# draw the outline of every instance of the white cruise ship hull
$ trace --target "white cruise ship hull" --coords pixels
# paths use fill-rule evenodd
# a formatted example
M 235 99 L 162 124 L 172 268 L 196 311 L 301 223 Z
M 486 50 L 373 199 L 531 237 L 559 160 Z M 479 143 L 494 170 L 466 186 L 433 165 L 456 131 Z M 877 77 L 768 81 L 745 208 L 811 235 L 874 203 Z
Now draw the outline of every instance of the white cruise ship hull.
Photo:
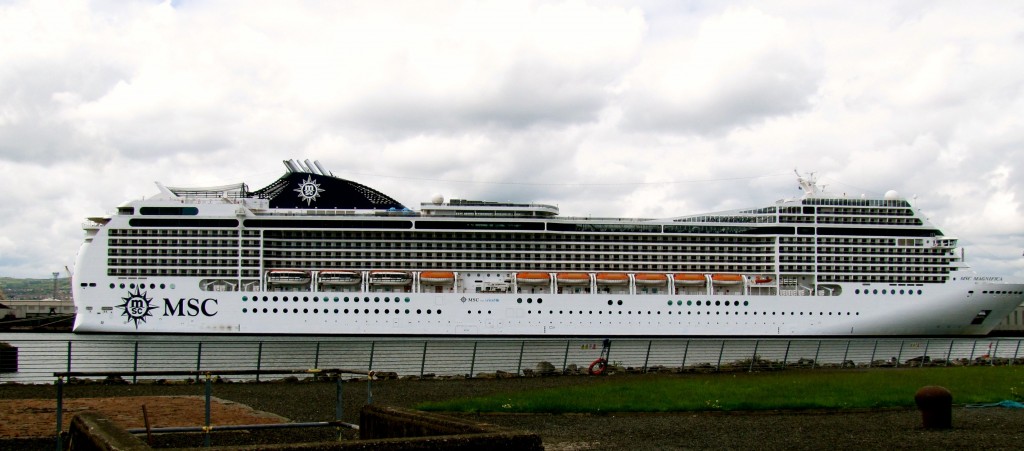
M 73 331 L 88 333 L 280 334 L 405 336 L 518 336 L 624 337 L 641 336 L 676 337 L 707 336 L 920 336 L 985 335 L 1014 309 L 1024 285 L 966 281 L 939 286 L 903 288 L 884 285 L 860 285 L 847 287 L 845 295 L 827 296 L 736 295 L 520 294 L 365 292 L 210 292 L 169 288 L 199 282 L 179 279 L 163 281 L 158 279 L 130 282 L 121 289 L 122 279 L 102 287 L 80 289 L 76 298 L 79 309 Z

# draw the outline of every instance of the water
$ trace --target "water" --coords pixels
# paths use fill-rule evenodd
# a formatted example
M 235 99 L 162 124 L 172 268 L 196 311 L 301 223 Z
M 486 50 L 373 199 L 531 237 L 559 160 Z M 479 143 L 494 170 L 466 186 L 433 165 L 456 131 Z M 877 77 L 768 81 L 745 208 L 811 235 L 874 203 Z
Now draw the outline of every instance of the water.
M 552 365 L 556 371 L 587 367 L 602 354 L 601 339 L 530 338 L 526 339 L 445 337 L 423 338 L 396 337 L 222 336 L 136 335 L 79 335 L 67 333 L 0 333 L 0 340 L 18 348 L 19 362 L 17 373 L 0 373 L 0 382 L 54 383 L 53 372 L 142 371 L 206 371 L 332 368 L 394 372 L 401 376 L 433 374 L 447 376 L 460 376 L 503 371 L 520 375 L 538 369 L 542 361 Z M 617 339 L 610 341 L 609 359 L 612 364 L 635 368 L 704 369 L 736 368 L 752 370 L 798 366 L 811 368 L 848 366 L 921 365 L 923 355 L 932 360 L 983 363 L 993 363 L 989 356 L 1010 360 L 1023 356 L 1021 338 L 895 338 L 873 339 L 769 339 L 661 338 L 657 339 Z

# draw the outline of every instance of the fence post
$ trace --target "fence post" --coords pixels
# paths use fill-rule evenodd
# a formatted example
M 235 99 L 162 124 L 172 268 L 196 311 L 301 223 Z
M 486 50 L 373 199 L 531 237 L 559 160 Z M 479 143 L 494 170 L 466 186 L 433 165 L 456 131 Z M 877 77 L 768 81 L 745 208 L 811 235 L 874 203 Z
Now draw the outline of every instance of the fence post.
M 335 373 L 336 383 L 336 400 L 335 417 L 335 421 L 341 421 L 343 414 L 343 405 L 342 388 L 343 378 L 341 372 Z
M 134 341 L 133 364 L 133 372 L 138 372 L 138 348 L 139 344 L 138 341 Z M 132 379 L 133 384 L 137 383 L 137 375 L 133 374 Z
M 955 342 L 956 341 L 951 339 L 947 353 L 946 361 L 944 366 L 948 367 L 950 358 L 951 358 L 952 350 L 955 343 Z
M 63 398 L 63 376 L 57 376 L 57 385 L 56 389 L 57 393 L 56 424 L 56 428 L 57 432 L 56 437 L 56 451 L 64 451 L 62 440 L 62 420 Z M 70 340 L 69 345 L 70 347 Z
M 525 340 L 521 342 L 521 346 L 518 360 L 517 371 L 517 376 L 521 375 L 521 371 L 522 361 L 525 345 Z
M 201 340 L 200 342 L 198 342 L 197 352 L 197 356 L 196 371 L 200 371 L 201 367 L 202 344 Z M 197 384 L 200 381 L 200 377 L 198 373 L 196 376 L 196 380 Z
M 70 373 L 72 368 L 72 342 L 70 339 L 67 344 L 67 358 L 66 371 Z
M 643 367 L 643 373 L 646 373 L 648 365 L 651 346 L 652 344 L 652 340 L 649 340 L 645 360 Z
M 842 360 L 841 368 L 845 368 L 845 365 L 848 359 L 848 355 L 851 343 L 850 339 L 849 341 L 848 339 L 846 349 L 844 353 L 843 362 Z M 854 367 L 857 365 L 853 365 Z
M 1022 340 L 1018 340 L 1015 350 L 1013 359 L 1010 360 L 1010 366 L 1012 366 L 1015 360 L 1018 358 L 1021 341 Z
M 901 360 L 902 362 L 902 353 L 904 349 L 905 341 L 906 340 L 901 340 L 900 349 L 899 347 L 898 355 L 896 359 L 895 366 L 898 368 L 900 365 Z
M 318 341 L 316 344 L 314 363 L 313 369 L 319 369 L 319 358 L 321 343 Z
M 369 360 L 368 367 L 368 371 L 372 371 L 375 352 L 375 341 L 371 341 L 371 346 Z
M 257 366 L 256 383 L 260 382 L 260 377 L 261 365 L 262 353 L 263 343 L 261 340 L 258 344 Z
M 721 371 L 721 363 L 722 357 L 724 353 L 724 349 L 726 341 L 722 340 L 716 368 L 716 371 Z
M 472 378 L 474 374 L 475 366 L 475 358 L 477 351 L 478 342 L 474 341 L 473 351 L 471 359 L 471 366 L 469 374 L 469 377 Z
M 212 383 L 210 373 L 206 373 L 205 392 L 205 414 L 204 435 L 204 446 L 208 448 L 212 444 L 210 443 L 211 425 L 211 407 Z
M 787 345 L 783 360 L 782 369 L 785 369 L 788 363 L 788 355 L 791 347 L 792 341 L 793 340 L 787 340 Z
M 924 364 L 927 356 L 930 343 L 930 340 L 926 340 L 926 344 L 925 347 L 924 352 L 921 359 L 921 365 L 918 367 L 924 367 Z
M 868 367 L 872 367 L 875 357 L 877 350 L 878 341 L 877 338 L 874 342 L 874 344 L 871 356 L 869 360 Z
M 688 349 L 690 342 L 689 338 L 688 340 L 687 338 L 686 344 L 684 348 L 684 353 L 680 369 L 680 372 L 683 372 L 685 369 L 685 364 L 688 354 Z
M 422 355 L 421 360 L 421 367 L 420 376 L 422 379 L 425 369 L 425 363 L 426 355 L 427 351 L 428 341 L 425 340 L 424 342 Z
M 748 372 L 752 372 L 753 370 L 754 363 L 757 359 L 757 352 L 759 344 L 759 340 L 755 340 L 755 344 L 752 356 L 750 365 L 748 369 Z
M 567 368 L 567 358 L 569 350 L 570 342 L 570 340 L 566 340 L 566 345 L 563 360 L 563 367 L 562 372 L 563 376 L 566 372 Z

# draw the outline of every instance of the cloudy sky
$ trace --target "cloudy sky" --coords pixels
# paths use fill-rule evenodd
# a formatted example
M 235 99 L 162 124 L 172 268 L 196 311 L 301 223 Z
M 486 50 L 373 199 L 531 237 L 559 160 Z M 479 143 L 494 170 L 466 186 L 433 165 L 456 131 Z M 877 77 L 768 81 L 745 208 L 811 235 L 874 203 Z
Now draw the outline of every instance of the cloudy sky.
M 435 194 L 474 199 L 556 203 L 565 215 L 665 217 L 771 204 L 779 198 L 799 196 L 793 170 L 815 171 L 828 191 L 856 196 L 898 191 L 965 247 L 968 262 L 983 274 L 1024 277 L 1024 5 L 1018 1 L 959 2 L 955 1 L 550 1 L 244 1 L 0 0 L 0 276 L 47 278 L 73 264 L 85 217 L 112 212 L 121 201 L 156 194 L 155 180 L 173 186 L 203 186 L 242 182 L 258 189 L 284 173 L 283 159 L 317 159 L 335 174 L 370 185 L 415 208 Z

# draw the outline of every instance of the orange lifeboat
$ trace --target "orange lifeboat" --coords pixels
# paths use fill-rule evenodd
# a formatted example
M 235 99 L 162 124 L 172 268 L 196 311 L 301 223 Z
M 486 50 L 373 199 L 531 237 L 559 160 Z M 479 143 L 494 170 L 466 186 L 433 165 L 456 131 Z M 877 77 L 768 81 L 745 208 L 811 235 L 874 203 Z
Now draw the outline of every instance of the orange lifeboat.
M 742 276 L 734 274 L 713 274 L 712 277 L 712 282 L 716 284 L 727 285 L 733 285 L 742 283 L 743 279 Z
M 436 271 L 425 271 L 420 273 L 420 280 L 422 283 L 433 284 L 450 284 L 454 282 L 454 272 Z
M 588 284 L 590 279 L 589 274 L 585 273 L 557 273 L 556 279 L 559 284 L 572 284 L 576 285 L 581 284 Z
M 628 283 L 629 278 L 627 274 L 623 273 L 598 273 L 596 276 L 597 282 L 598 284 L 609 285 L 619 285 Z
M 658 285 L 666 283 L 668 277 L 664 274 L 658 273 L 640 273 L 635 275 L 635 280 L 637 284 L 644 285 Z
M 702 285 L 706 283 L 706 279 L 704 274 L 688 273 L 680 273 L 673 276 L 674 283 L 678 285 Z
M 758 284 L 767 284 L 772 282 L 773 278 L 772 277 L 764 276 L 758 276 L 753 279 L 753 283 Z
M 550 279 L 550 275 L 546 273 L 523 272 L 525 273 L 516 273 L 516 281 L 521 284 L 541 284 L 548 283 Z

